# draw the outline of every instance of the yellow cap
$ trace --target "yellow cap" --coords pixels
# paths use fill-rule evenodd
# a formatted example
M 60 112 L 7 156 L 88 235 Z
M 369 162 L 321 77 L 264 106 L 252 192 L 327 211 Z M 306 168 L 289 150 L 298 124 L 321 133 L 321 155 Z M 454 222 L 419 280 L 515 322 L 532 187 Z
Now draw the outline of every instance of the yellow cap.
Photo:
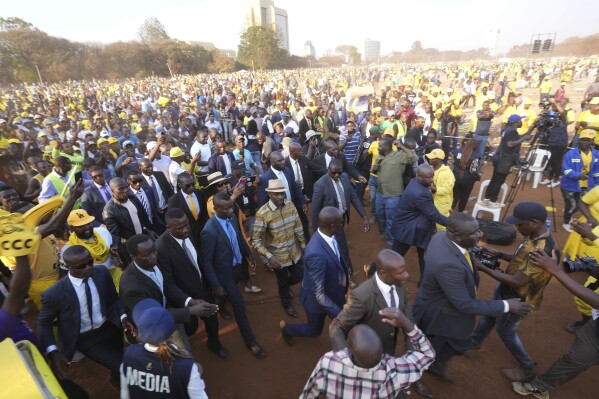
M 170 151 L 169 155 L 171 158 L 175 158 L 184 156 L 185 155 L 181 148 L 177 147 L 173 147 Z
M 593 97 L 589 102 L 590 105 L 598 105 L 599 103 L 599 97 Z
M 586 129 L 582 131 L 581 132 L 579 136 L 580 139 L 586 138 L 590 139 L 594 139 L 595 137 L 595 131 L 592 129 Z
M 528 98 L 527 97 L 524 101 L 524 105 L 532 105 L 532 99 Z
M 438 148 L 434 149 L 429 153 L 425 156 L 429 159 L 441 159 L 441 160 L 445 159 L 445 154 L 443 150 Z
M 88 214 L 86 210 L 82 209 L 72 210 L 67 219 L 68 225 L 77 227 L 85 225 L 90 223 L 94 221 L 95 217 Z

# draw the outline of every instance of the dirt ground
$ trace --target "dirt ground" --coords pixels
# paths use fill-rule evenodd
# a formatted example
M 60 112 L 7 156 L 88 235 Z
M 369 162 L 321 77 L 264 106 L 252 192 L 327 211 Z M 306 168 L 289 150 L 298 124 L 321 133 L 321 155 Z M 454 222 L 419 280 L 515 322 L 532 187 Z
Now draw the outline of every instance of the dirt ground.
M 299 287 L 294 288 L 299 319 L 293 321 L 286 315 L 278 301 L 275 276 L 259 266 L 253 281 L 264 289 L 260 295 L 244 294 L 247 304 L 248 317 L 258 341 L 268 354 L 265 359 L 255 359 L 245 347 L 234 322 L 220 319 L 220 332 L 222 343 L 230 352 L 229 360 L 221 360 L 207 349 L 205 331 L 199 330 L 191 339 L 194 357 L 203 367 L 208 396 L 212 398 L 267 399 L 297 398 L 317 361 L 324 353 L 330 350 L 327 323 L 321 337 L 313 339 L 296 338 L 294 347 L 288 347 L 282 339 L 278 325 L 281 319 L 293 322 L 304 321 L 305 315 L 298 301 Z M 494 332 L 485 342 L 479 354 L 472 359 L 454 358 L 449 368 L 457 380 L 452 385 L 426 373 L 423 378 L 433 391 L 436 398 L 449 399 L 499 399 L 520 397 L 511 390 L 511 384 L 500 375 L 500 369 L 515 367 L 516 363 Z M 538 369 L 543 372 L 561 355 L 567 352 L 575 338 L 564 330 L 564 326 L 579 317 L 571 295 L 554 278 L 547 287 L 541 309 L 522 322 L 519 331 L 526 348 L 538 364 Z M 362 282 L 365 278 L 361 266 L 371 262 L 378 250 L 384 248 L 384 241 L 380 239 L 376 226 L 365 234 L 354 210 L 352 223 L 346 226 L 352 259 L 356 270 L 355 279 Z M 108 371 L 89 360 L 71 366 L 69 376 L 87 390 L 92 398 L 117 398 L 116 394 L 108 385 Z M 589 399 L 598 397 L 599 371 L 593 368 L 551 393 L 552 399 Z M 535 200 L 549 206 L 549 188 L 541 185 L 534 191 L 530 180 L 523 191 L 519 191 L 515 203 L 526 200 Z M 407 285 L 410 301 L 415 297 L 418 272 L 416 252 L 413 248 L 405 257 L 411 274 Z M 561 228 L 563 203 L 560 191 L 557 187 L 553 191 L 557 216 L 552 222 L 558 226 L 556 238 L 562 247 L 568 234 Z M 496 282 L 483 274 L 477 296 L 482 299 L 490 298 Z M 484 170 L 484 179 L 490 179 L 492 167 L 488 164 Z M 571 106 L 580 114 L 578 102 L 572 101 Z M 476 197 L 479 187 L 478 182 L 471 195 Z M 466 210 L 470 213 L 475 202 L 470 202 Z M 576 275 L 579 281 L 584 281 L 585 275 Z M 585 87 L 582 83 L 570 89 Z M 522 237 L 517 237 L 513 249 Z M 511 183 L 513 176 L 509 176 L 507 183 Z M 419 397 L 415 392 L 410 397 Z M 555 88 L 560 84 L 554 81 Z

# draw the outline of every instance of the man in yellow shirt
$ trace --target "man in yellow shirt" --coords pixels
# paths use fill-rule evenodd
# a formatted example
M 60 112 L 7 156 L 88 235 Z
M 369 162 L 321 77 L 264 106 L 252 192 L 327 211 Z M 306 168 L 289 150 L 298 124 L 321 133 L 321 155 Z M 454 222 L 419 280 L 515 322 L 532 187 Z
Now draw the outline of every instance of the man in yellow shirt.
M 587 129 L 591 129 L 595 131 L 595 148 L 599 147 L 599 97 L 593 97 L 589 102 L 589 109 L 581 113 L 575 126 L 575 130 L 577 133 L 577 137 L 575 137 L 574 141 L 578 142 L 577 138 L 581 131 Z M 578 143 L 573 143 L 576 145 Z
M 552 87 L 549 76 L 545 76 L 540 86 L 540 99 L 541 103 L 544 99 L 548 99 L 551 95 Z
M 536 112 L 531 108 L 532 103 L 532 99 L 526 97 L 523 103 L 523 108 L 517 114 L 523 117 L 522 122 L 522 127 L 517 130 L 520 135 L 524 135 L 528 130 L 531 124 L 536 120 L 537 116 Z
M 430 188 L 433 196 L 435 206 L 440 213 L 445 216 L 449 216 L 451 207 L 453 202 L 453 189 L 455 182 L 455 177 L 450 167 L 442 163 L 445 158 L 445 152 L 438 148 L 425 155 L 429 163 L 433 167 L 434 171 L 433 184 Z M 444 226 L 437 224 L 437 230 L 440 231 L 445 230 Z

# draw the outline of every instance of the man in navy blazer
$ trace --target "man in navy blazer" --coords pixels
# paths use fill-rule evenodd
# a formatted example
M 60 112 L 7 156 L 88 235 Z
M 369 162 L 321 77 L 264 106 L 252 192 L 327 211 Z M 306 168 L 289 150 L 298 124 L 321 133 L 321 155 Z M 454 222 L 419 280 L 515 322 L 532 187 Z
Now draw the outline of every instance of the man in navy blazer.
M 425 332 L 437 354 L 435 362 L 428 370 L 446 379 L 450 379 L 446 372 L 447 361 L 453 356 L 461 354 L 471 347 L 470 337 L 474 328 L 476 315 L 484 315 L 498 317 L 504 313 L 510 312 L 523 316 L 528 315 L 531 306 L 517 298 L 505 301 L 497 300 L 486 301 L 477 299 L 476 292 L 480 278 L 476 265 L 467 249 L 476 245 L 481 236 L 477 221 L 472 216 L 462 213 L 455 213 L 448 218 L 447 232 L 438 232 L 430 242 L 430 250 L 427 255 L 427 264 L 420 288 L 413 303 L 414 322 Z
M 124 307 L 118 295 L 110 274 L 104 266 L 93 266 L 93 258 L 84 246 L 75 245 L 64 251 L 63 258 L 69 273 L 42 294 L 42 305 L 38 319 L 38 330 L 42 346 L 50 358 L 52 367 L 59 379 L 64 378 L 67 366 L 77 350 L 111 371 L 110 383 L 118 388 L 120 377 L 119 370 L 123 352 L 123 330 L 133 330 L 133 325 L 128 321 Z M 54 336 L 53 325 L 57 319 L 57 343 Z
M 392 224 L 392 234 L 394 239 L 393 250 L 404 256 L 412 245 L 417 247 L 420 271 L 419 287 L 421 282 L 425 265 L 424 256 L 432 236 L 435 223 L 445 226 L 448 218 L 439 213 L 434 204 L 432 194 L 429 188 L 433 182 L 434 170 L 430 165 L 424 164 L 418 167 L 415 179 L 411 180 L 400 199 Z
M 257 343 L 246 314 L 245 302 L 238 288 L 238 283 L 244 279 L 247 273 L 248 261 L 254 262 L 251 250 L 242 235 L 236 217 L 233 217 L 233 211 L 234 203 L 226 192 L 214 194 L 214 216 L 207 221 L 201 233 L 200 243 L 205 275 L 217 301 L 222 302 L 226 296 L 232 304 L 235 319 L 244 342 L 253 355 L 259 358 L 265 357 L 266 353 Z
M 129 190 L 131 194 L 141 207 L 145 210 L 154 232 L 159 235 L 163 233 L 166 229 L 163 217 L 159 212 L 158 205 L 155 200 L 150 187 L 142 185 L 145 180 L 139 171 L 132 170 L 127 173 L 127 182 L 129 185 Z M 143 199 L 147 204 L 150 209 L 150 212 L 148 212 L 142 201 L 142 195 L 139 191 L 143 192 Z
M 232 174 L 232 165 L 235 159 L 233 153 L 229 151 L 226 151 L 226 146 L 224 142 L 218 141 L 216 144 L 217 151 L 209 158 L 208 162 L 209 174 L 220 171 L 224 177 Z M 226 164 L 228 159 L 228 165 Z
M 286 198 L 294 203 L 301 220 L 306 241 L 308 241 L 310 236 L 309 228 L 309 224 L 307 216 L 307 207 L 306 200 L 301 189 L 296 182 L 293 171 L 288 167 L 286 167 L 285 159 L 280 151 L 273 151 L 269 158 L 271 166 L 267 171 L 260 176 L 260 185 L 258 191 L 258 209 L 269 201 L 269 198 L 266 189 L 270 180 L 280 179 L 288 189 L 286 193 Z
M 305 271 L 300 293 L 300 299 L 307 316 L 307 323 L 301 324 L 288 324 L 284 321 L 280 321 L 281 334 L 289 346 L 293 345 L 292 336 L 315 337 L 321 334 L 326 317 L 333 319 L 338 315 L 344 304 L 349 282 L 347 265 L 340 253 L 334 234 L 343 227 L 343 214 L 338 208 L 329 206 L 322 209 L 318 217 L 318 229 L 306 247 L 305 254 Z
M 94 227 L 98 227 L 104 223 L 102 215 L 105 205 L 112 197 L 112 193 L 107 183 L 103 168 L 99 166 L 95 165 L 90 167 L 88 173 L 93 183 L 86 187 L 81 198 L 81 208 L 86 210 L 88 214 L 95 217 L 94 223 Z

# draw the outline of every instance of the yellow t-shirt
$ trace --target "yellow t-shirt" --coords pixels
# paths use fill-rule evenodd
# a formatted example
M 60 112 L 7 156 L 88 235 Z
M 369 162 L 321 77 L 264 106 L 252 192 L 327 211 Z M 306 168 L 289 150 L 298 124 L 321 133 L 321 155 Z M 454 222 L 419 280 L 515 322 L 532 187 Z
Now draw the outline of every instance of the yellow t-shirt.
M 588 175 L 590 171 L 590 167 L 592 160 L 592 151 L 588 151 L 588 154 L 583 153 L 585 152 L 580 152 L 583 165 L 581 173 L 586 174 Z M 588 180 L 579 180 L 580 188 L 587 188 L 588 186 Z
M 581 131 L 587 128 L 592 129 L 596 129 L 595 142 L 596 145 L 599 145 L 599 114 L 592 114 L 590 110 L 585 110 L 587 111 L 582 112 L 578 118 L 578 122 L 587 122 L 587 127 L 585 128 L 581 126 L 577 132 L 579 134 Z
M 509 116 L 513 115 L 514 114 L 519 114 L 519 111 L 517 107 L 515 106 L 506 106 L 506 107 L 503 112 L 502 122 L 505 124 L 507 124 Z
M 518 114 L 521 116 L 525 117 L 522 121 L 522 127 L 517 130 L 520 135 L 524 135 L 532 124 L 536 120 L 537 116 L 536 112 L 530 108 L 526 109 L 522 108 Z
M 543 81 L 540 86 L 540 93 L 543 94 L 548 94 L 551 92 L 552 86 L 551 82 L 549 81 Z

